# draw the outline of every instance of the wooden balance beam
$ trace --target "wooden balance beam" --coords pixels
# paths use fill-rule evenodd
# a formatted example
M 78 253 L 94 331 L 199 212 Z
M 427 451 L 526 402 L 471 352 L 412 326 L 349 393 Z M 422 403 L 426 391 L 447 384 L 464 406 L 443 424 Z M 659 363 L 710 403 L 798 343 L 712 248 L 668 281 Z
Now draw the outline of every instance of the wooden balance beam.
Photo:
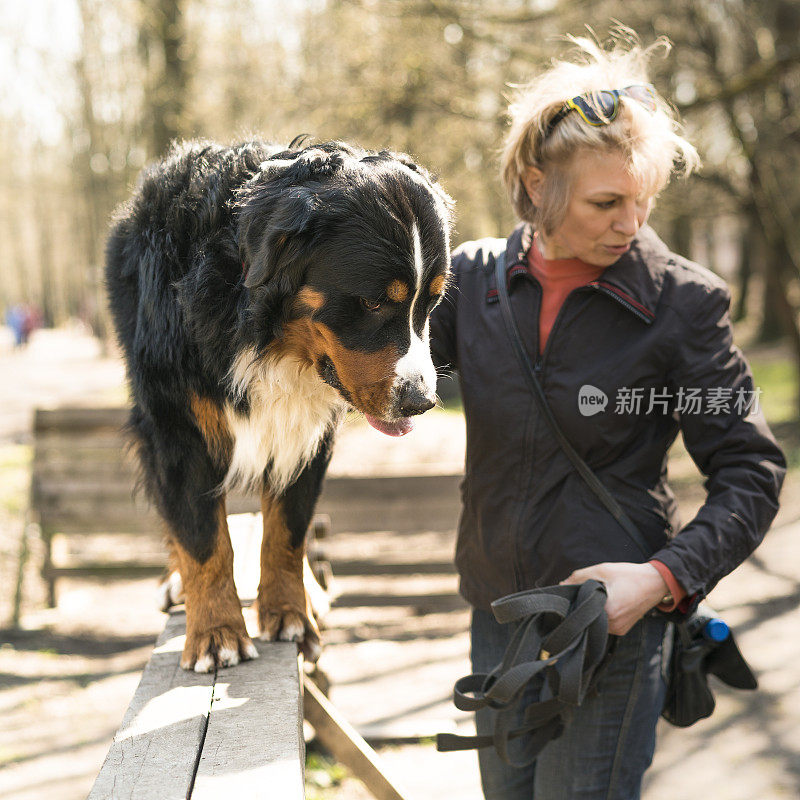
M 302 722 L 305 715 L 320 742 L 368 788 L 377 800 L 403 800 L 404 795 L 384 773 L 375 752 L 345 720 L 304 671 L 294 643 L 254 641 L 261 658 L 203 675 L 179 668 L 185 633 L 185 613 L 173 610 L 158 641 L 87 800 L 216 800 L 220 797 L 303 799 L 305 748 Z

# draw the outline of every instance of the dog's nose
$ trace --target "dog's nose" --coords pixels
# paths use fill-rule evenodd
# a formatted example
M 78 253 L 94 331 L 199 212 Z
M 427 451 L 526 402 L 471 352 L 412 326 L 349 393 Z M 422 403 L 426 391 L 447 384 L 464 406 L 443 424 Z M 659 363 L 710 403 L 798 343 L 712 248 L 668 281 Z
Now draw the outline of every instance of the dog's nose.
M 406 384 L 401 388 L 398 406 L 399 413 L 403 416 L 412 416 L 421 414 L 434 407 L 435 403 L 433 399 L 417 385 L 411 384 Z

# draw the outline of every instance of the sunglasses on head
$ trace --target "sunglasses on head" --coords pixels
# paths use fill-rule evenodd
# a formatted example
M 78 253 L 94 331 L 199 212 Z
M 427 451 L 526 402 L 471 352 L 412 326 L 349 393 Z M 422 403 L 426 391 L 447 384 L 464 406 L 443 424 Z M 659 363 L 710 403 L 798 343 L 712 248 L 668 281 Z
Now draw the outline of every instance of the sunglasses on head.
M 651 84 L 637 84 L 620 89 L 591 91 L 584 93 L 566 101 L 563 107 L 549 122 L 544 138 L 549 137 L 555 127 L 572 111 L 576 111 L 588 125 L 596 127 L 606 125 L 615 119 L 619 111 L 621 96 L 628 97 L 636 101 L 652 112 L 657 109 L 655 89 Z

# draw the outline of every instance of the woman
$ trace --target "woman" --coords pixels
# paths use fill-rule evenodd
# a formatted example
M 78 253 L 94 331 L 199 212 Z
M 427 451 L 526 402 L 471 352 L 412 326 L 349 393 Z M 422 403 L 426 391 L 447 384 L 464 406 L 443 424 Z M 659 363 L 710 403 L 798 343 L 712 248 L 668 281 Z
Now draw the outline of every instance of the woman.
M 514 630 L 495 621 L 488 607 L 495 598 L 534 587 L 596 579 L 606 584 L 609 632 L 621 638 L 599 681 L 599 695 L 584 702 L 561 737 L 549 743 L 529 769 L 509 768 L 490 748 L 480 751 L 481 778 L 486 799 L 639 798 L 642 777 L 653 757 L 656 726 L 664 696 L 661 653 L 665 622 L 653 609 L 688 611 L 758 546 L 776 512 L 786 463 L 757 408 L 757 391 L 744 358 L 732 344 L 728 288 L 716 275 L 670 251 L 646 224 L 653 202 L 677 164 L 687 174 L 698 164 L 694 148 L 681 136 L 666 104 L 647 81 L 646 68 L 651 51 L 635 46 L 605 51 L 586 39 L 574 39 L 580 58 L 558 62 L 523 89 L 510 110 L 511 122 L 503 155 L 503 179 L 521 223 L 506 240 L 487 239 L 466 244 L 454 253 L 452 285 L 430 324 L 435 361 L 458 370 L 467 425 L 466 473 L 456 557 L 462 595 L 473 605 L 471 658 L 474 672 L 489 672 L 500 660 Z M 503 252 L 512 310 L 554 416 L 569 440 L 626 512 L 650 546 L 652 557 L 644 564 L 628 535 L 579 477 L 538 411 L 503 326 L 494 279 L 495 258 Z M 690 455 L 707 478 L 707 500 L 693 520 L 680 528 L 675 501 L 666 481 L 666 453 L 680 430 Z M 492 732 L 491 710 L 477 714 L 478 733 Z

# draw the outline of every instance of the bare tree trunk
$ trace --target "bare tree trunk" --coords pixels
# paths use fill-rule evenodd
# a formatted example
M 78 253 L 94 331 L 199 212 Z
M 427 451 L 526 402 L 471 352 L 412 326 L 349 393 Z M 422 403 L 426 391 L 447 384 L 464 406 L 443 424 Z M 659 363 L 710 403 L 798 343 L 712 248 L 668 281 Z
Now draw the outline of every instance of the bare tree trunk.
M 736 322 L 744 320 L 748 314 L 749 296 L 752 275 L 765 272 L 763 255 L 764 251 L 763 234 L 757 215 L 755 207 L 751 205 L 745 209 L 746 224 L 740 236 L 740 263 L 737 278 L 737 300 L 732 319 Z
M 677 214 L 672 221 L 672 234 L 671 249 L 675 252 L 687 258 L 691 258 L 692 242 L 692 230 L 691 215 L 687 214 Z
M 770 247 L 764 266 L 764 285 L 762 297 L 762 309 L 761 320 L 757 336 L 757 341 L 764 344 L 775 342 L 781 339 L 789 330 L 785 329 L 785 320 L 781 314 L 777 313 L 777 309 L 781 306 L 783 291 L 780 280 L 780 274 L 781 268 L 779 263 L 781 256 L 780 252 L 774 247 Z
M 38 243 L 39 266 L 41 278 L 41 286 L 40 305 L 42 316 L 42 322 L 45 327 L 53 327 L 57 321 L 55 289 L 54 291 L 55 269 L 51 231 L 53 216 L 52 204 L 46 201 L 47 193 L 36 193 L 34 199 L 34 210 L 36 221 L 36 234 Z
M 140 48 L 147 76 L 145 101 L 147 106 L 145 113 L 151 118 L 151 151 L 154 156 L 160 156 L 167 150 L 171 142 L 183 134 L 185 103 L 188 74 L 185 50 L 186 38 L 183 0 L 142 0 L 142 19 L 139 36 Z
M 82 26 L 82 49 L 75 63 L 75 68 L 81 100 L 81 112 L 83 129 L 88 133 L 89 147 L 76 156 L 76 178 L 78 195 L 84 199 L 85 246 L 80 263 L 75 265 L 81 275 L 82 299 L 80 303 L 81 311 L 97 337 L 104 341 L 109 329 L 109 323 L 102 274 L 107 211 L 110 205 L 107 171 L 103 176 L 93 163 L 95 158 L 101 160 L 107 158 L 102 128 L 95 115 L 93 88 L 87 65 L 87 48 L 97 40 L 97 21 L 91 0 L 77 0 Z

